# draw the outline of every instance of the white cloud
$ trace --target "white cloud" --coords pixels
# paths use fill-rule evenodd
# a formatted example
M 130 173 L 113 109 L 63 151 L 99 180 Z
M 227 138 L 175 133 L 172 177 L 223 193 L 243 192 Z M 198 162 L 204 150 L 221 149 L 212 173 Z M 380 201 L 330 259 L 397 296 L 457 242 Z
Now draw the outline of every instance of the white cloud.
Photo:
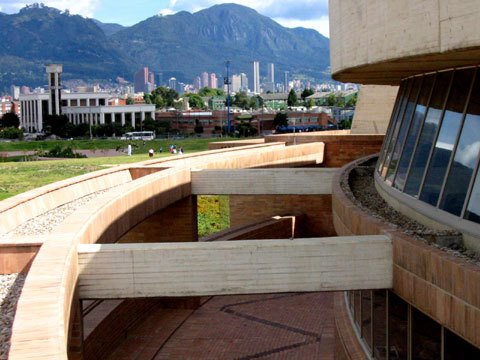
M 316 30 L 326 37 L 329 37 L 329 21 L 328 16 L 323 16 L 318 19 L 306 20 L 293 19 L 279 18 L 274 18 L 274 20 L 280 24 L 285 27 L 292 28 L 298 27 L 311 28 Z
M 63 11 L 64 10 L 68 9 L 71 14 L 76 14 L 81 15 L 87 17 L 93 17 L 94 12 L 98 5 L 99 0 L 55 0 L 51 1 L 47 0 L 40 1 L 46 6 L 53 7 Z M 18 12 L 21 8 L 25 7 L 28 2 L 15 0 L 1 0 L 2 5 L 1 6 L 2 11 L 9 13 L 13 13 Z
M 240 1 L 232 0 L 228 0 L 228 2 L 240 4 L 254 9 L 263 15 L 270 17 L 284 26 L 289 27 L 301 27 L 312 28 L 327 36 L 329 35 L 328 21 L 328 0 L 264 0 L 260 1 L 256 0 L 244 0 Z M 227 2 L 227 0 L 198 0 L 194 1 L 188 0 L 170 0 L 168 9 L 161 10 L 162 14 L 167 10 L 176 12 L 183 10 L 194 12 L 210 7 L 216 4 Z

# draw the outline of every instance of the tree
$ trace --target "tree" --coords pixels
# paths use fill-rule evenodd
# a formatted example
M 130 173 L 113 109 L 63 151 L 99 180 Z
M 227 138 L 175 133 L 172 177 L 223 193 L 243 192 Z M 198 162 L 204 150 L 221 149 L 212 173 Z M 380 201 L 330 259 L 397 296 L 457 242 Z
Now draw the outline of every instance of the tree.
M 327 96 L 326 101 L 327 106 L 335 106 L 336 102 L 336 97 L 334 93 L 331 93 Z
M 47 115 L 44 122 L 44 129 L 47 134 L 52 134 L 56 135 L 60 137 L 67 137 L 68 130 L 70 132 L 69 125 L 69 121 L 67 115 Z
M 273 124 L 275 128 L 282 126 L 288 126 L 288 114 L 284 112 L 278 112 L 275 116 L 274 121 L 273 119 Z
M 173 107 L 175 102 L 179 97 L 178 93 L 174 90 L 169 88 L 163 87 L 158 87 L 149 95 L 145 94 L 144 98 L 147 103 L 147 99 L 150 99 L 150 103 L 155 103 L 157 108 L 166 107 Z
M 126 100 L 126 104 L 129 105 L 133 105 L 134 103 L 134 99 L 130 96 L 128 96 Z
M 204 128 L 203 127 L 200 123 L 198 119 L 195 119 L 195 124 L 194 131 L 196 134 L 200 134 L 204 132 Z
M 189 98 L 189 105 L 191 108 L 204 109 L 205 107 L 204 101 L 203 101 L 202 97 L 197 94 L 190 93 L 184 95 Z
M 240 92 L 236 93 L 233 100 L 233 104 L 243 109 L 247 109 L 249 106 L 250 100 L 248 96 L 245 92 Z
M 298 99 L 295 91 L 293 90 L 295 89 L 291 89 L 288 96 L 287 101 L 288 106 L 296 106 L 297 102 L 298 104 Z
M 198 95 L 202 97 L 206 97 L 223 96 L 225 95 L 225 93 L 223 89 L 215 89 L 207 87 L 203 87 L 198 91 Z
M 358 93 L 355 93 L 346 103 L 346 107 L 355 107 L 357 102 L 358 97 Z
M 257 109 L 263 107 L 264 102 L 263 101 L 263 100 L 260 96 L 256 95 L 254 96 L 252 96 L 249 101 L 249 107 L 252 109 Z
M 301 96 L 302 100 L 305 101 L 307 97 L 313 95 L 315 93 L 313 89 L 309 88 L 306 88 L 302 91 Z
M 20 124 L 20 121 L 18 115 L 13 112 L 6 112 L 0 120 L 0 127 L 8 128 L 9 127 L 13 127 L 18 128 Z

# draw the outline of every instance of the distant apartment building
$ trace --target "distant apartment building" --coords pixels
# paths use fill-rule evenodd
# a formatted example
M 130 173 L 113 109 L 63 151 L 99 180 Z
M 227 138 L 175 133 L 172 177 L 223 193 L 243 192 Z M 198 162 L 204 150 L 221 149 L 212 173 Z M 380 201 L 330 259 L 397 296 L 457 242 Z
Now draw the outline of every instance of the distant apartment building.
M 215 73 L 211 73 L 209 76 L 209 87 L 214 89 L 218 88 L 218 80 Z
M 177 86 L 177 79 L 175 77 L 171 77 L 168 82 L 168 86 L 171 90 L 172 89 L 176 90 Z
M 19 115 L 19 104 L 12 99 L 14 98 L 9 96 L 5 96 L 0 98 L 0 118 L 5 114 L 11 112 L 13 112 Z
M 47 72 L 49 76 L 49 87 L 48 92 L 23 95 L 20 95 L 20 125 L 28 132 L 42 132 L 44 129 L 44 121 L 48 115 L 66 115 L 71 123 L 77 125 L 83 123 L 87 123 L 93 125 L 112 123 L 117 123 L 123 125 L 127 124 L 134 126 L 148 117 L 154 118 L 155 106 L 142 104 L 113 106 L 109 105 L 110 95 L 107 93 L 68 93 L 61 90 L 61 80 L 62 65 L 55 64 L 47 66 Z
M 13 100 L 18 100 L 20 95 L 20 87 L 18 86 L 12 85 L 11 88 L 11 95 Z
M 265 92 L 275 92 L 275 75 L 274 64 L 272 63 L 268 63 L 267 68 L 267 78 L 265 84 Z
M 197 75 L 194 79 L 193 84 L 193 86 L 195 90 L 199 90 L 202 86 L 201 85 L 201 78 L 198 76 Z
M 153 73 L 149 71 L 148 67 L 144 67 L 138 71 L 134 74 L 134 86 L 135 92 L 143 92 L 148 93 L 152 91 L 154 89 L 155 85 L 155 78 Z
M 260 93 L 260 65 L 259 61 L 254 61 L 252 62 L 251 63 L 251 75 L 249 79 L 250 80 L 249 87 L 250 91 L 254 93 Z
M 241 75 L 237 75 L 237 74 L 232 76 L 231 85 L 231 91 L 236 93 L 240 91 L 242 87 L 242 82 Z
M 208 72 L 204 72 L 200 75 L 201 83 L 201 87 L 208 87 L 209 85 L 209 76 Z

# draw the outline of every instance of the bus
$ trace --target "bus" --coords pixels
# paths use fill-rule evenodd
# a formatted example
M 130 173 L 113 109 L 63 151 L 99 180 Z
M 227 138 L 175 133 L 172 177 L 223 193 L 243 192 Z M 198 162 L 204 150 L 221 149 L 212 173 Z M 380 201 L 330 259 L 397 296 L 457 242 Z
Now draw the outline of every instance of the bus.
M 122 138 L 124 140 L 151 140 L 155 139 L 155 132 L 153 131 L 138 131 L 134 132 L 126 132 Z

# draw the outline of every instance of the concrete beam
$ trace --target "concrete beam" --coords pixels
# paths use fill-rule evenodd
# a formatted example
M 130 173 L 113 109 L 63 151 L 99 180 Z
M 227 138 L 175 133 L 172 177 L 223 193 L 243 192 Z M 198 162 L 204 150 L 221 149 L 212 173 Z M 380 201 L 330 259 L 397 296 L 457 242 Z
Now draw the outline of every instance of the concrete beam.
M 192 182 L 192 194 L 199 195 L 309 195 L 320 195 L 331 194 L 332 190 L 332 179 L 335 173 L 339 169 L 331 168 L 281 168 L 277 169 L 249 169 L 227 170 L 193 170 L 191 174 Z
M 108 244 L 78 245 L 79 280 L 78 284 L 79 296 L 83 299 L 102 299 L 171 296 L 195 296 L 290 292 L 337 291 L 342 290 L 392 288 L 392 242 L 387 236 L 355 236 L 350 237 L 315 238 L 288 240 L 259 240 L 224 242 L 192 243 Z

